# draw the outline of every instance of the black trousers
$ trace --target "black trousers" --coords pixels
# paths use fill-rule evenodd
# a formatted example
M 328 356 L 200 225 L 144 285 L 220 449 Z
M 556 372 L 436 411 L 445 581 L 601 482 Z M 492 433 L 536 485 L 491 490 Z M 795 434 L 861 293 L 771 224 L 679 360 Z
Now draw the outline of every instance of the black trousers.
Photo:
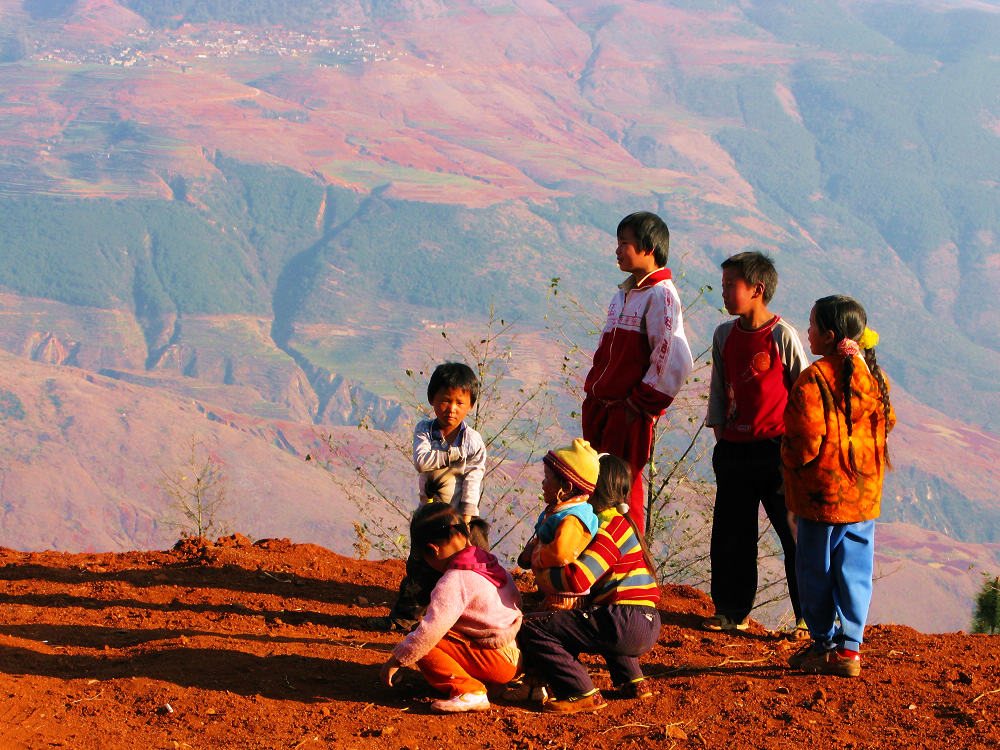
M 442 575 L 425 562 L 422 556 L 411 553 L 406 562 L 406 574 L 400 584 L 398 595 L 391 609 L 389 616 L 392 620 L 397 621 L 401 624 L 412 624 L 420 619 L 429 603 L 432 590 Z
M 652 606 L 628 605 L 603 605 L 574 610 L 557 610 L 532 614 L 525 617 L 517 637 L 526 671 L 544 680 L 559 700 L 584 694 L 595 688 L 579 657 L 581 653 L 601 654 L 607 663 L 613 684 L 621 685 L 643 677 L 638 658 L 649 651 L 656 642 L 660 631 L 659 612 Z
M 795 563 L 795 541 L 788 523 L 783 490 L 779 439 L 743 443 L 720 440 L 713 451 L 713 464 L 717 485 L 710 550 L 711 564 L 711 595 L 717 613 L 739 622 L 748 616 L 754 605 L 758 583 L 758 505 L 762 504 L 782 546 L 787 584 L 796 622 L 801 618 Z

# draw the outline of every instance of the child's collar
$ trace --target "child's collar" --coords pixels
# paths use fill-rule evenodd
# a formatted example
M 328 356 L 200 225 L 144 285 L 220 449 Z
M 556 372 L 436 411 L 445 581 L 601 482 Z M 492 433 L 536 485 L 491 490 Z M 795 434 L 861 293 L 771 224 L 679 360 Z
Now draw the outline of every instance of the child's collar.
M 443 438 L 443 433 L 436 417 L 432 420 L 432 435 L 441 435 Z M 462 435 L 467 427 L 464 420 L 459 425 L 456 430 L 456 435 Z
M 664 280 L 673 278 L 670 268 L 664 267 L 652 271 L 637 282 L 631 275 L 624 280 L 618 287 L 627 292 L 636 289 L 644 289 L 654 285 Z
M 590 496 L 586 495 L 576 495 L 562 502 L 551 503 L 546 505 L 545 512 L 549 514 L 556 513 L 563 509 L 588 502 Z

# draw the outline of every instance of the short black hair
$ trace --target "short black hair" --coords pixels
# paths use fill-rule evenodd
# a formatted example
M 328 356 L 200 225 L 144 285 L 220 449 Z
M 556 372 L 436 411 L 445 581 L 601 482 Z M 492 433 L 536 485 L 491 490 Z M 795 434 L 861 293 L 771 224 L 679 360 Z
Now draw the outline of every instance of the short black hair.
M 631 229 L 635 236 L 638 243 L 638 249 L 642 252 L 653 252 L 655 262 L 660 267 L 666 267 L 668 260 L 670 235 L 667 225 L 658 215 L 650 212 L 641 211 L 630 214 L 621 220 L 617 228 L 617 236 L 621 235 L 624 229 Z
M 427 398 L 429 403 L 433 403 L 435 396 L 443 389 L 455 388 L 467 391 L 469 393 L 471 405 L 475 405 L 478 398 L 480 385 L 478 380 L 473 370 L 463 363 L 455 362 L 446 362 L 437 366 L 430 377 L 427 388 Z
M 427 550 L 427 546 L 432 543 L 443 544 L 450 540 L 454 535 L 459 534 L 468 538 L 470 531 L 456 510 L 446 503 L 440 502 L 430 502 L 419 507 L 411 519 L 410 527 L 411 549 L 422 554 Z
M 763 297 L 765 305 L 770 302 L 777 288 L 778 276 L 773 260 L 766 254 L 756 251 L 747 251 L 731 256 L 721 263 L 721 269 L 731 268 L 739 272 L 744 281 L 751 286 L 762 284 L 764 288 Z

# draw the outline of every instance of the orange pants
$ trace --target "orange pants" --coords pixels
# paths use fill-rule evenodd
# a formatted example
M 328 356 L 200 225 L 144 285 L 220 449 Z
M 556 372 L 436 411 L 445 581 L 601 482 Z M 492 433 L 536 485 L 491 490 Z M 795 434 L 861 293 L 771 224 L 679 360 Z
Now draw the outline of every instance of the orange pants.
M 417 662 L 418 668 L 433 688 L 454 697 L 466 693 L 487 691 L 484 683 L 503 684 L 513 679 L 518 667 L 500 650 L 475 647 L 455 632 L 450 630 L 429 653 Z

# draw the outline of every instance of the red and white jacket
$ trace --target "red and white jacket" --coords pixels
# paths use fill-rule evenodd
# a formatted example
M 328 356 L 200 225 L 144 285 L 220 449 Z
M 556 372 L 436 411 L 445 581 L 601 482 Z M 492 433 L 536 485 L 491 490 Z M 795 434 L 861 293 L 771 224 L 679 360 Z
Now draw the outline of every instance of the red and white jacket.
M 626 400 L 638 411 L 657 417 L 667 408 L 685 382 L 693 367 L 692 355 L 683 327 L 682 306 L 668 268 L 663 268 L 649 274 L 636 284 L 631 276 L 621 284 L 609 307 L 606 323 L 593 359 L 593 365 L 585 381 L 585 391 L 588 397 L 611 402 Z

